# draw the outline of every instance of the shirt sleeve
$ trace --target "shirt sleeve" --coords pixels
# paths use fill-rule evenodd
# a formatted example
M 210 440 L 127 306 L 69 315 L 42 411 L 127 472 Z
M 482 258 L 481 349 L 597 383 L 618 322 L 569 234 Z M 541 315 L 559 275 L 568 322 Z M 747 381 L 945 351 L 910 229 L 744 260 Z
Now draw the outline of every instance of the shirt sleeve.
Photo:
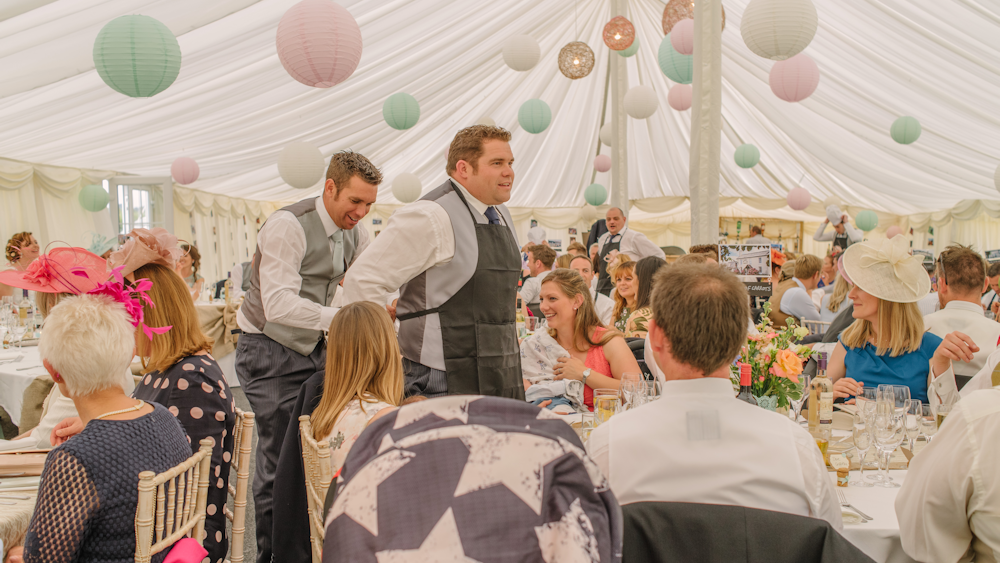
M 366 248 L 348 270 L 344 283 L 344 305 L 359 301 L 369 301 L 385 306 L 389 294 L 398 290 L 402 285 L 434 266 L 449 262 L 454 257 L 455 249 L 454 234 L 448 214 L 440 205 L 429 201 L 417 201 L 398 210 L 389 218 L 386 228 Z
M 780 311 L 785 314 L 792 315 L 802 320 L 820 320 L 820 315 L 813 302 L 805 290 L 795 287 L 785 292 L 781 300 L 780 307 Z
M 610 425 L 603 424 L 592 430 L 586 444 L 586 448 L 588 455 L 595 463 L 599 468 L 604 476 L 611 482 L 609 459 L 609 439 Z
M 60 563 L 68 561 L 76 561 L 87 532 L 89 521 L 100 507 L 98 492 L 86 469 L 74 455 L 63 450 L 55 450 L 48 455 L 41 479 L 36 506 L 25 538 L 24 559 L 25 563 Z
M 796 448 L 802 469 L 804 483 L 811 517 L 828 521 L 838 532 L 843 529 L 842 511 L 831 479 L 822 456 L 813 439 L 807 432 L 800 428 L 793 428 Z
M 242 289 L 243 278 L 243 269 L 241 264 L 237 264 L 231 272 L 232 292 L 231 296 L 233 299 L 237 299 L 245 294 Z
M 326 330 L 337 310 L 319 304 L 299 296 L 302 280 L 299 272 L 306 247 L 305 232 L 294 215 L 285 210 L 273 213 L 258 236 L 258 248 L 261 254 L 259 269 L 260 290 L 265 316 L 268 321 L 287 326 L 317 330 Z
M 850 243 L 860 242 L 864 240 L 864 235 L 862 231 L 858 228 L 854 226 L 849 222 L 844 222 L 844 226 Z
M 630 231 L 632 236 L 623 237 L 622 244 L 622 252 L 630 256 L 633 260 L 637 261 L 643 258 L 653 256 L 665 258 L 664 252 L 643 234 L 635 231 Z
M 824 242 L 833 241 L 835 237 L 835 232 L 833 231 L 826 233 L 825 230 L 827 226 L 828 222 L 821 222 L 813 236 L 814 241 Z
M 538 302 L 538 298 L 540 293 L 540 283 L 537 277 L 532 277 L 525 281 L 521 288 L 520 292 L 523 302 L 527 304 L 532 304 Z
M 952 365 L 945 371 L 936 377 L 934 375 L 933 363 L 929 361 L 928 380 L 927 386 L 928 400 L 932 405 L 943 404 L 955 404 L 960 398 L 956 380 Z

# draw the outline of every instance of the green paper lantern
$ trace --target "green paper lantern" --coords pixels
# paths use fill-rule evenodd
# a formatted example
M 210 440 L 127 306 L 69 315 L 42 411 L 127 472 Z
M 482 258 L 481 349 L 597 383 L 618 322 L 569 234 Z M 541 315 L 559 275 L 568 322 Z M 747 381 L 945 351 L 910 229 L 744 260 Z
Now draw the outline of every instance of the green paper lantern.
M 596 207 L 604 204 L 607 198 L 607 190 L 602 184 L 595 183 L 588 186 L 585 190 L 585 198 L 588 204 Z
M 181 52 L 177 40 L 165 25 L 152 17 L 140 15 L 127 15 L 116 18 L 103 27 L 94 42 L 93 57 L 96 69 L 106 84 L 115 90 L 130 97 L 151 97 L 168 88 L 178 76 L 181 63 Z
M 420 114 L 420 110 L 418 102 L 412 95 L 405 93 L 397 93 L 388 97 L 383 104 L 383 116 L 387 124 L 393 128 L 399 130 L 405 130 L 411 128 L 418 122 Z
M 109 196 L 102 186 L 98 185 L 87 185 L 82 188 L 78 197 L 81 205 L 85 210 L 92 212 L 98 212 L 103 210 L 108 206 L 109 200 Z
M 522 129 L 529 133 L 536 134 L 540 133 L 547 129 L 551 122 L 551 110 L 547 103 L 539 99 L 532 99 L 523 103 L 520 108 L 518 114 L 518 121 Z
M 627 58 L 632 56 L 636 54 L 638 50 L 639 46 L 639 38 L 635 37 L 631 45 L 627 49 L 616 51 L 619 55 Z
M 902 116 L 893 122 L 890 132 L 892 137 L 897 143 L 904 144 L 910 144 L 916 141 L 919 137 L 922 131 L 919 121 L 913 117 L 909 116 Z
M 736 149 L 734 157 L 736 164 L 742 168 L 747 169 L 754 167 L 759 163 L 760 157 L 759 149 L 752 144 L 743 144 Z
M 855 222 L 858 228 L 865 232 L 869 232 L 875 229 L 878 225 L 878 216 L 874 211 L 868 210 L 862 210 L 857 215 Z
M 671 80 L 680 84 L 691 84 L 693 80 L 693 55 L 684 55 L 677 52 L 671 43 L 669 34 L 667 34 L 662 41 L 658 53 L 658 61 L 661 71 Z

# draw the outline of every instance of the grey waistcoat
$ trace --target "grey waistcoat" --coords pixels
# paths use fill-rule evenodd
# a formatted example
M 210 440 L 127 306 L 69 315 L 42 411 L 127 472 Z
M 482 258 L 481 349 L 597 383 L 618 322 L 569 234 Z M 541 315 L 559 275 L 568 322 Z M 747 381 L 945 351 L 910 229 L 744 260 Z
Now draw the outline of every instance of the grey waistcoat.
M 357 229 L 345 230 L 343 243 L 345 263 L 335 267 L 328 237 L 315 206 L 315 198 L 309 198 L 286 207 L 281 210 L 291 212 L 299 221 L 305 233 L 306 247 L 299 269 L 301 280 L 299 296 L 324 306 L 331 305 L 338 284 L 345 274 L 347 264 L 352 263 L 359 240 Z M 260 286 L 260 269 L 261 253 L 259 246 L 256 250 L 250 277 L 250 288 L 246 295 L 242 310 L 245 317 L 264 334 L 280 344 L 303 355 L 309 355 L 323 337 L 323 331 L 284 325 L 267 321 L 263 307 Z
M 470 280 L 477 268 L 479 253 L 476 231 L 469 209 L 452 187 L 450 179 L 420 199 L 432 201 L 444 208 L 450 217 L 455 241 L 455 254 L 451 262 L 430 268 L 402 286 L 397 308 L 398 315 L 437 308 L 449 300 Z M 445 371 L 442 333 L 438 313 L 433 313 L 400 322 L 399 337 L 402 355 L 408 359 L 438 370 Z M 500 212 L 508 226 L 514 225 L 506 206 L 498 205 L 496 209 Z M 482 223 L 489 222 L 482 214 L 476 213 L 476 221 Z M 516 232 L 511 228 L 516 242 Z

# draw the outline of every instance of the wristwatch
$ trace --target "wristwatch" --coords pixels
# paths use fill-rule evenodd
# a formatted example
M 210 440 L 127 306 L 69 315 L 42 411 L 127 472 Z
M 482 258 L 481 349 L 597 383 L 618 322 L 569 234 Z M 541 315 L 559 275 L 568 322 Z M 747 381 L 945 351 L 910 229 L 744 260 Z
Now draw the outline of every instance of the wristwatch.
M 582 372 L 582 378 L 581 380 L 584 385 L 586 385 L 587 380 L 590 375 L 591 375 L 592 371 L 589 367 Z

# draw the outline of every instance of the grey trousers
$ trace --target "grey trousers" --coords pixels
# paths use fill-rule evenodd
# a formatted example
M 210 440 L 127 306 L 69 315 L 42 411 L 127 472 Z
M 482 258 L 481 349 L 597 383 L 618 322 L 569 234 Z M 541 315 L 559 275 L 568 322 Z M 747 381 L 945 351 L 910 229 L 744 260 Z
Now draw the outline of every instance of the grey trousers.
M 277 462 L 292 410 L 303 382 L 315 373 L 325 369 L 326 343 L 321 341 L 309 356 L 304 356 L 276 342 L 265 335 L 244 333 L 240 337 L 237 345 L 235 366 L 238 378 L 254 412 L 258 439 L 255 474 L 253 478 L 253 491 L 255 507 L 258 563 L 271 563 L 272 508 L 273 504 L 272 493 Z
M 448 390 L 447 377 L 446 372 L 432 368 L 410 360 L 404 357 L 402 361 L 404 372 L 404 395 L 408 397 L 420 395 L 430 398 L 446 395 Z

